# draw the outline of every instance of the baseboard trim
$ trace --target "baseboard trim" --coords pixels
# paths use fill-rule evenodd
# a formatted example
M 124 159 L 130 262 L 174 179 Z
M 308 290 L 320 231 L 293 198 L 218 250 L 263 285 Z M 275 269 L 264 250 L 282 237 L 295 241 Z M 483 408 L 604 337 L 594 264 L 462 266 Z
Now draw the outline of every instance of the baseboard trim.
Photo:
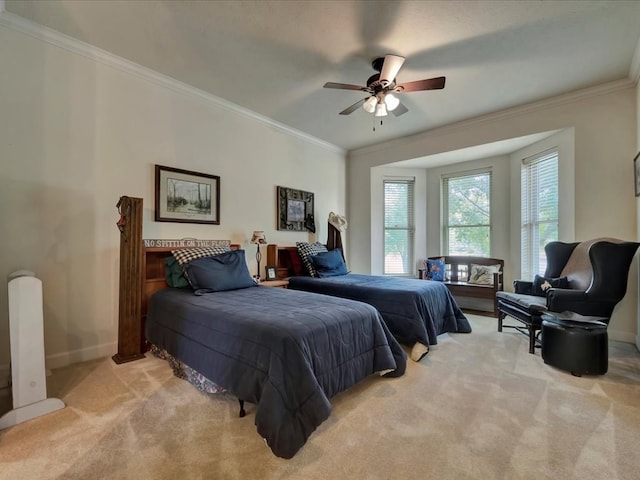
M 627 343 L 634 344 L 636 343 L 636 338 L 634 333 L 614 330 L 608 328 L 608 339 L 611 340 Z
M 76 363 L 112 356 L 117 350 L 117 341 L 108 343 L 71 351 L 63 352 L 47 356 L 45 361 L 47 369 L 54 369 L 70 365 Z

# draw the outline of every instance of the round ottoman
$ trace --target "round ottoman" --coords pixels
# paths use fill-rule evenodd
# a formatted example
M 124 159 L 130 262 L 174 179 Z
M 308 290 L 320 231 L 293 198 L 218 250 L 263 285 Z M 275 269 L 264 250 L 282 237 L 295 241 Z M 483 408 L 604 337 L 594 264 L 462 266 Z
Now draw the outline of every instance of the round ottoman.
M 600 317 L 586 317 L 573 312 L 565 312 L 559 313 L 549 312 L 542 315 L 542 356 L 544 363 L 569 372 L 575 376 L 579 376 L 583 374 L 602 375 L 608 371 L 608 339 L 606 318 Z

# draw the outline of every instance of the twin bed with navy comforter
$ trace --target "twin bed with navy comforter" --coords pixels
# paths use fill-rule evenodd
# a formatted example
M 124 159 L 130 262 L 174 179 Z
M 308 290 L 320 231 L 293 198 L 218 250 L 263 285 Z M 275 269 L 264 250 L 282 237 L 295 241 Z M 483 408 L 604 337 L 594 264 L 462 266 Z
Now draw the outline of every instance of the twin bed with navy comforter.
M 384 281 L 353 274 L 336 276 L 333 280 L 308 285 L 302 277 L 290 278 L 290 290 L 254 285 L 247 268 L 243 250 L 225 251 L 168 251 L 159 257 L 156 249 L 153 256 L 147 256 L 147 262 L 163 260 L 167 267 L 166 278 L 167 284 L 145 287 L 146 316 L 144 327 L 146 341 L 239 398 L 255 404 L 255 422 L 258 432 L 277 456 L 290 459 L 304 444 L 313 431 L 331 414 L 330 398 L 372 374 L 388 377 L 402 376 L 406 367 L 406 355 L 399 343 L 423 342 L 427 345 L 436 343 L 438 334 L 444 331 L 470 331 L 470 326 L 453 300 L 439 293 L 433 282 L 382 277 Z M 176 284 L 176 279 L 183 281 L 182 272 L 189 282 Z M 336 288 L 343 294 L 337 297 Z
M 255 425 L 276 456 L 291 458 L 304 443 L 317 426 L 327 419 L 331 411 L 330 398 L 372 374 L 389 372 L 390 377 L 404 374 L 406 356 L 374 308 L 366 304 L 335 298 L 328 303 L 324 297 L 304 292 L 288 292 L 284 289 L 255 286 L 241 289 L 208 293 L 198 296 L 186 289 L 170 288 L 157 292 L 151 299 L 145 330 L 147 341 L 166 351 L 237 397 L 255 404 Z
M 438 344 L 437 336 L 444 333 L 471 333 L 471 326 L 449 290 L 442 282 L 387 276 L 354 274 L 347 271 L 341 249 L 328 251 L 324 245 L 318 242 L 311 244 L 304 242 L 298 242 L 296 247 L 278 247 L 270 244 L 272 261 L 277 262 L 288 274 L 289 288 L 365 302 L 375 307 L 381 314 L 391 332 L 400 343 L 412 347 L 411 358 L 417 362 L 428 352 L 429 346 Z
M 417 343 L 427 346 L 438 344 L 437 336 L 446 332 L 471 333 L 471 326 L 448 289 L 441 282 L 427 281 L 423 280 L 349 273 L 344 275 L 321 278 L 298 276 L 289 278 L 289 289 L 311 292 L 365 302 L 375 307 L 381 314 L 389 329 L 400 343 L 411 346 Z

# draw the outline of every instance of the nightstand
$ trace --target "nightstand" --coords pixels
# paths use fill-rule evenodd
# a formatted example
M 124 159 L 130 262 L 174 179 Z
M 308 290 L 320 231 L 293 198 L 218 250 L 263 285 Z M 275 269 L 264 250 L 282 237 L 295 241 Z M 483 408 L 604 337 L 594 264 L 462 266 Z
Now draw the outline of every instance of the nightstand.
M 261 280 L 260 285 L 270 287 L 285 288 L 285 290 L 288 286 L 289 281 L 285 279 L 283 280 L 276 280 L 262 281 Z

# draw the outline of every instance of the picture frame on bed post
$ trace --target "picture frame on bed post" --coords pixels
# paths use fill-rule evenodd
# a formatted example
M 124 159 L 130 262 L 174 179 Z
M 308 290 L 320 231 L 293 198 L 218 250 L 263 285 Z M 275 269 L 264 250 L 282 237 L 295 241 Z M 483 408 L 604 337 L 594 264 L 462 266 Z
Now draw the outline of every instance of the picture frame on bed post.
M 155 165 L 155 221 L 169 222 L 211 224 L 220 225 L 220 177 L 216 175 L 205 174 L 177 168 Z

